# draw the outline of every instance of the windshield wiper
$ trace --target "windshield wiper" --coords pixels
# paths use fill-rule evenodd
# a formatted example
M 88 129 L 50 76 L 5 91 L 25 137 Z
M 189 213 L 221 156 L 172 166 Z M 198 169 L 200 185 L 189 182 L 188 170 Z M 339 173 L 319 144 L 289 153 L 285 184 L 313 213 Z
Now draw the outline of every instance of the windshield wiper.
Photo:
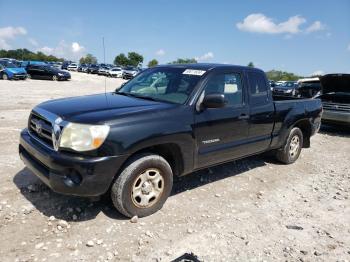
M 118 94 L 126 96 L 138 98 L 147 100 L 156 101 L 158 102 L 162 100 L 160 100 L 149 96 L 136 95 L 138 94 L 123 92 L 116 92 L 116 94 Z

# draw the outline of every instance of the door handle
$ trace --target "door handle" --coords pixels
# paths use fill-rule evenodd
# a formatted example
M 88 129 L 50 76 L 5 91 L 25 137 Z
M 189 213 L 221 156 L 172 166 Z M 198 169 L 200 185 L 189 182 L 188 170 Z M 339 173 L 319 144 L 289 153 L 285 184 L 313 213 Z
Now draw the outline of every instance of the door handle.
M 249 115 L 245 114 L 242 114 L 237 118 L 242 120 L 246 119 L 249 119 Z

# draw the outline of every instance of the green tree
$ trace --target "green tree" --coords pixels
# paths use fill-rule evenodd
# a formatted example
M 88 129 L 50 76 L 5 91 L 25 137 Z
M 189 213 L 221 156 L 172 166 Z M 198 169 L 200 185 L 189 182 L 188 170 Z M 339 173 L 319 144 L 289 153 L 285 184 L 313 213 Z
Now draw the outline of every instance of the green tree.
M 250 67 L 254 68 L 255 67 L 253 62 L 249 62 L 247 66 Z
M 280 81 L 295 81 L 301 78 L 303 78 L 302 76 L 296 75 L 292 73 L 283 71 L 275 70 L 271 70 L 267 72 L 266 73 L 266 74 L 269 80 Z
M 143 63 L 144 58 L 143 57 L 143 56 L 135 52 L 129 52 L 128 55 L 129 65 L 136 66 L 138 66 Z
M 148 66 L 150 68 L 158 65 L 158 61 L 155 59 L 153 59 L 149 61 Z
M 196 59 L 192 58 L 178 58 L 178 59 L 169 63 L 170 64 L 184 64 L 197 63 Z
M 88 54 L 84 57 L 80 58 L 79 63 L 82 64 L 97 64 L 97 58 L 91 54 Z
M 120 66 L 125 66 L 129 65 L 129 59 L 125 56 L 126 55 L 122 53 L 118 55 L 117 55 L 114 60 L 114 64 Z
M 54 61 L 52 62 L 60 61 L 64 61 L 64 59 L 62 58 L 58 58 L 55 56 L 51 55 L 47 55 L 42 52 L 38 51 L 40 52 L 35 53 L 27 49 L 18 49 L 14 50 L 0 50 L 0 58 L 6 57 L 7 58 L 11 58 L 19 60 L 30 60 L 49 61 Z

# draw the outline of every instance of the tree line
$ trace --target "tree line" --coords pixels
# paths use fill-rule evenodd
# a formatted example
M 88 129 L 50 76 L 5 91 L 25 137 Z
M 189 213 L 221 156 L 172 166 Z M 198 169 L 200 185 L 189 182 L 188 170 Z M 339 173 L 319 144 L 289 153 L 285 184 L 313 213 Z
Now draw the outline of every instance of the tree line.
M 19 60 L 27 60 L 55 62 L 61 62 L 65 60 L 52 55 L 47 55 L 42 52 L 38 51 L 36 53 L 24 48 L 25 49 L 7 50 L 0 50 L 0 58 L 11 58 Z M 113 61 L 114 65 L 123 66 L 134 66 L 136 67 L 141 66 L 144 61 L 144 57 L 136 52 L 130 52 L 126 54 L 122 53 L 118 54 Z M 299 79 L 303 77 L 288 72 L 276 70 L 271 70 L 266 73 L 269 80 L 280 81 L 294 81 Z M 98 62 L 97 58 L 91 54 L 87 54 L 79 60 L 80 64 L 97 64 Z M 178 64 L 197 63 L 196 59 L 192 58 L 180 58 L 168 63 L 171 64 Z M 155 59 L 151 59 L 148 63 L 148 67 L 154 67 L 160 63 Z M 253 62 L 249 62 L 248 67 L 255 67 Z
M 27 60 L 40 61 L 57 62 L 61 62 L 65 60 L 62 58 L 58 58 L 55 56 L 51 55 L 47 55 L 42 52 L 39 51 L 35 53 L 27 49 L 18 49 L 14 50 L 0 50 L 0 58 L 12 58 L 18 60 Z

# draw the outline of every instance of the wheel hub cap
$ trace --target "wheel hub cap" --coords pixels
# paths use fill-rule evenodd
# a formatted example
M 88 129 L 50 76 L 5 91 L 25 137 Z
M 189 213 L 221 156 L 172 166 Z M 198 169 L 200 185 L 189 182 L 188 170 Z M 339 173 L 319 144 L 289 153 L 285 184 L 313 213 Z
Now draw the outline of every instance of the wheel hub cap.
M 291 140 L 289 148 L 289 153 L 291 157 L 295 157 L 297 154 L 299 150 L 300 146 L 300 141 L 299 136 L 294 136 Z
M 141 189 L 142 193 L 145 194 L 149 194 L 153 189 L 153 187 L 151 183 L 147 181 L 143 183 Z
M 159 170 L 157 169 L 147 169 L 136 178 L 133 185 L 131 195 L 132 200 L 135 205 L 140 208 L 147 208 L 155 204 L 159 200 L 162 193 L 164 189 L 164 180 Z

